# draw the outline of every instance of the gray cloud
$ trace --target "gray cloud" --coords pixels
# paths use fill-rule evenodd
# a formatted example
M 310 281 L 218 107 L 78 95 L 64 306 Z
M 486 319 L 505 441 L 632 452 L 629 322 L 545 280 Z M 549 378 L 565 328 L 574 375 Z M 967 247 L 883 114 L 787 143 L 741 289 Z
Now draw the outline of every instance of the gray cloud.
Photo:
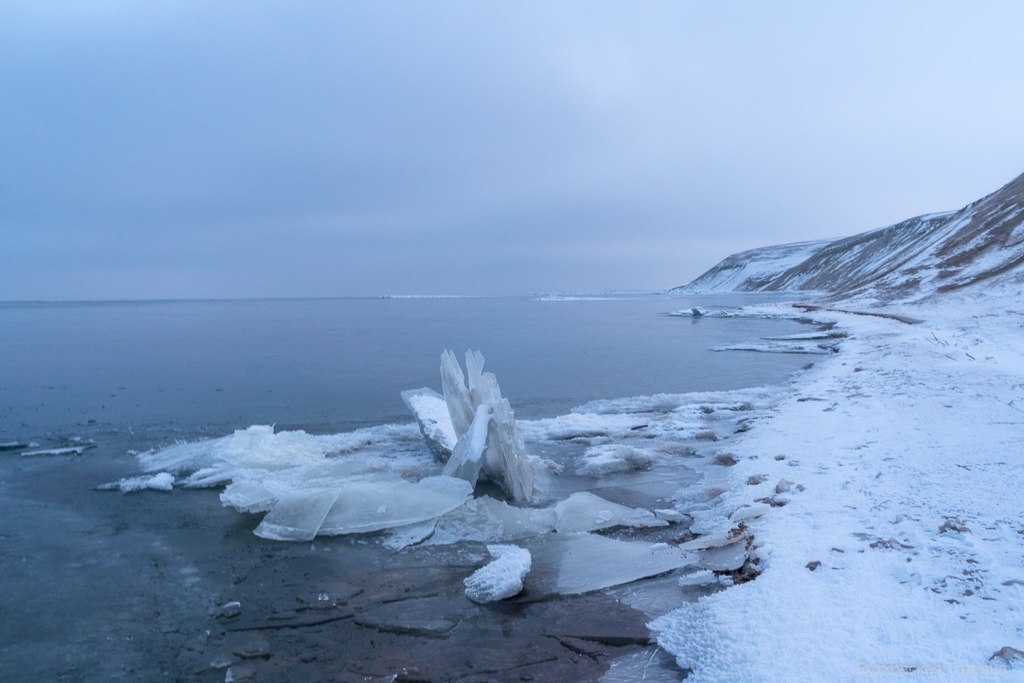
M 1024 52 L 1016 33 L 1024 14 L 1020 3 L 785 3 L 501 3 L 132 3 L 110 0 L 51 10 L 38 3 L 6 3 L 0 15 L 0 244 L 11 266 L 0 271 L 0 299 L 38 298 L 345 295 L 396 292 L 504 293 L 615 288 L 663 288 L 686 281 L 732 251 L 768 243 L 847 234 L 971 201 L 1022 171 L 1024 140 L 1016 133 L 1024 103 L 1018 68 Z

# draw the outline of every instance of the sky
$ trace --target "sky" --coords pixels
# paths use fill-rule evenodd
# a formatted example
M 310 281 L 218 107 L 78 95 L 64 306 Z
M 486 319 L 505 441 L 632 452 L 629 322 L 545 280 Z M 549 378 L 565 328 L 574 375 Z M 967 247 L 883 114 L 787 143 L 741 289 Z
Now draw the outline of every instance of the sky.
M 689 281 L 732 252 L 764 245 L 854 234 L 927 212 L 959 208 L 1024 173 L 1024 3 L 1016 2 L 573 2 L 289 2 L 92 0 L 82 3 L 6 0 L 0 14 L 0 300 L 286 297 L 403 294 L 510 294 L 664 289 Z

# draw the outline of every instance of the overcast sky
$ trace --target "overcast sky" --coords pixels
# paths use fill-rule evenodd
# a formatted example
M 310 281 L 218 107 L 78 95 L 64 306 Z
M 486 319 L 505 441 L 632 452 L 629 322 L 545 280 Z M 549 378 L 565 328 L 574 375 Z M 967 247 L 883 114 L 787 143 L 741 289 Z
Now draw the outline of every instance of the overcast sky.
M 687 282 L 733 251 L 774 243 L 853 234 L 929 211 L 959 208 L 1024 171 L 1024 2 L 481 2 L 194 2 L 99 0 L 77 3 L 6 0 L 0 11 L 0 300 L 375 295 L 389 293 L 510 293 L 661 289 Z

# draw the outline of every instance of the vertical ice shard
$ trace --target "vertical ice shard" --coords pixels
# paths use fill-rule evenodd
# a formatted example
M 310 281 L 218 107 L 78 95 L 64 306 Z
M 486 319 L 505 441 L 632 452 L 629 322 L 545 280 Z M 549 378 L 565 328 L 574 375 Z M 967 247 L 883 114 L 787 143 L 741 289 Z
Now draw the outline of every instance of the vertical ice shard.
M 456 444 L 458 438 L 452 424 L 445 398 L 432 389 L 423 388 L 419 389 L 402 391 L 401 396 L 405 404 L 414 415 L 421 433 L 434 456 L 441 462 L 447 462 Z
M 462 478 L 474 486 L 480 475 L 501 485 L 511 501 L 525 504 L 532 497 L 534 486 L 534 472 L 525 452 L 525 444 L 516 424 L 513 411 L 507 399 L 502 398 L 497 379 L 493 373 L 483 372 L 484 358 L 479 351 L 466 351 L 466 375 L 462 370 L 454 354 L 448 349 L 441 354 L 441 373 L 443 396 L 448 410 L 451 426 L 457 439 L 444 471 L 446 475 Z M 437 412 L 434 406 L 427 411 L 423 408 L 432 400 L 427 389 L 403 393 L 403 397 L 416 417 L 432 451 L 438 454 L 436 433 L 443 432 L 442 420 L 435 415 L 428 420 L 426 412 Z
M 507 399 L 500 399 L 492 408 L 492 418 L 488 432 L 488 441 L 487 450 L 484 456 L 484 472 L 488 477 L 500 483 L 506 493 L 515 503 L 528 503 L 534 490 L 534 472 L 525 454 L 525 444 L 515 422 L 513 411 Z
M 467 432 L 474 416 L 474 406 L 471 400 L 469 391 L 465 384 L 465 377 L 454 353 L 446 349 L 441 356 L 442 391 L 447 404 L 451 421 L 458 438 Z
M 483 463 L 484 453 L 488 447 L 489 429 L 491 422 L 491 408 L 487 405 L 481 405 L 476 408 L 474 417 L 469 429 L 460 437 L 444 469 L 444 475 L 463 479 L 473 485 L 477 483 Z

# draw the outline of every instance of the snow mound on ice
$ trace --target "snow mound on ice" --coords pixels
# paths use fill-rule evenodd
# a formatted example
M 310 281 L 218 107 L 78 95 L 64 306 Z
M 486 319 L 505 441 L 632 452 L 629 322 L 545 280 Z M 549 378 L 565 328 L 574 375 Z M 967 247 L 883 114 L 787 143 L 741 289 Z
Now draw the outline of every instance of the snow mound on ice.
M 629 471 L 650 469 L 654 463 L 654 459 L 650 453 L 642 449 L 631 446 L 619 445 L 605 445 L 591 447 L 577 460 L 576 474 L 583 476 L 599 477 L 608 474 Z
M 478 570 L 464 580 L 465 594 L 472 601 L 483 604 L 499 601 L 516 595 L 523 590 L 524 580 L 532 566 L 532 558 L 529 550 L 513 545 L 490 545 L 486 547 L 494 560 Z
M 123 478 L 118 481 L 100 485 L 96 488 L 99 490 L 118 490 L 124 493 L 138 492 L 145 490 L 172 491 L 174 482 L 174 476 L 166 471 L 149 476 L 142 476 L 127 478 Z

